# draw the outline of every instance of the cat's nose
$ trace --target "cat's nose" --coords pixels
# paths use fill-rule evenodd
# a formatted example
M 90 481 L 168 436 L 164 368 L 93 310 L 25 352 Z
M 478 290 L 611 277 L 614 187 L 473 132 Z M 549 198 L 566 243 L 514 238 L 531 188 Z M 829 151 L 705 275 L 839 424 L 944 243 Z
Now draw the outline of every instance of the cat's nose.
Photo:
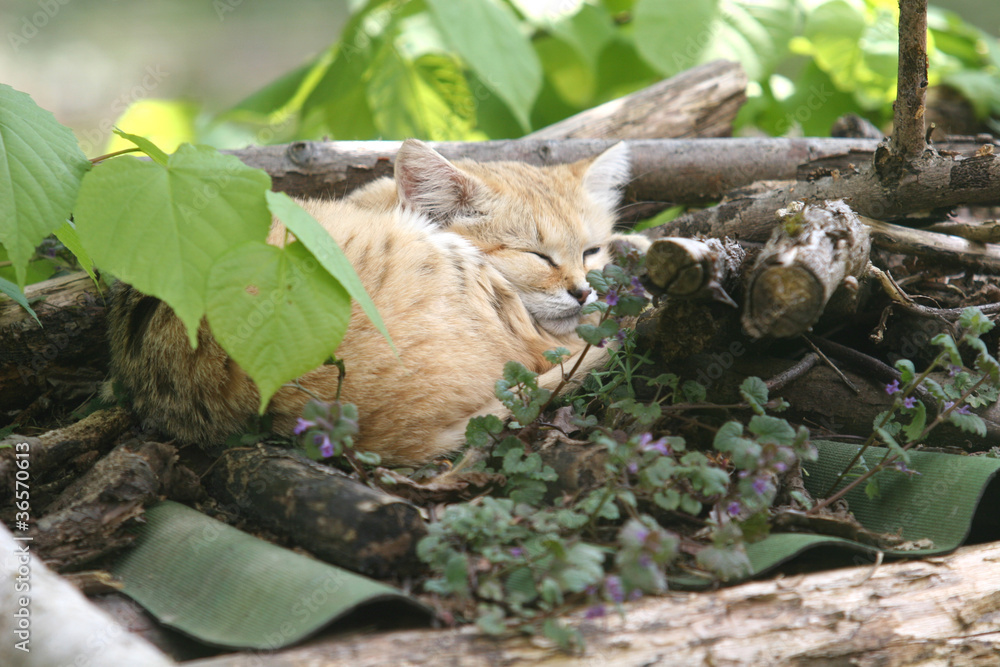
M 570 294 L 576 301 L 583 306 L 590 296 L 592 292 L 589 288 L 573 288 L 568 290 Z

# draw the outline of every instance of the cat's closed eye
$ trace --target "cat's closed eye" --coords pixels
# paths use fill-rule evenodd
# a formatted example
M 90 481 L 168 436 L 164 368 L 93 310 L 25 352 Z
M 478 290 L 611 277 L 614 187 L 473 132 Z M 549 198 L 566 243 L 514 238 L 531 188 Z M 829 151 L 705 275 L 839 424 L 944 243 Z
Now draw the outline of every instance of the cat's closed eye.
M 526 251 L 544 260 L 551 266 L 558 269 L 558 266 L 552 258 L 545 254 L 539 252 L 533 251 Z
M 595 247 L 587 249 L 583 252 L 583 256 L 584 260 L 598 253 L 602 249 L 599 247 Z

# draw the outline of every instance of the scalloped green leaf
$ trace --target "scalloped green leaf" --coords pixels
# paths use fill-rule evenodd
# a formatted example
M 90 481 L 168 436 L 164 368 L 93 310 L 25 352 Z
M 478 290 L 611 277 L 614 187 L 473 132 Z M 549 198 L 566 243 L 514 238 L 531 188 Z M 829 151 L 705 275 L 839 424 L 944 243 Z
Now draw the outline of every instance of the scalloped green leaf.
M 347 329 L 351 310 L 350 296 L 344 287 L 320 266 L 302 243 L 296 242 L 280 248 L 251 240 L 230 250 L 214 262 L 207 279 L 208 290 L 207 315 L 213 333 L 220 344 L 255 381 L 261 394 L 261 413 L 273 394 L 286 382 L 320 366 L 334 354 Z
M 75 214 L 78 233 L 85 249 L 99 266 L 143 292 L 166 301 L 185 324 L 193 347 L 197 343 L 196 332 L 205 310 L 206 280 L 214 262 L 227 251 L 244 241 L 263 241 L 272 222 L 265 198 L 271 180 L 265 172 L 245 166 L 236 156 L 223 155 L 210 147 L 184 144 L 162 165 L 125 156 L 103 163 L 84 178 Z
M 26 281 L 28 264 L 38 244 L 66 221 L 72 212 L 83 177 L 91 166 L 70 130 L 56 121 L 51 113 L 39 107 L 30 96 L 0 83 L 0 242 L 7 250 L 14 268 L 17 284 L 22 288 Z

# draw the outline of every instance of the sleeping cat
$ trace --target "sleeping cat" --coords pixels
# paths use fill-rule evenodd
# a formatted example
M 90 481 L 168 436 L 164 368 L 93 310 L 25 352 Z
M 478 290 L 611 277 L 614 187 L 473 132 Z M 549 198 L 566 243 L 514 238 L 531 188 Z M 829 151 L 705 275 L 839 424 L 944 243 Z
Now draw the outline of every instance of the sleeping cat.
M 398 351 L 398 358 L 355 303 L 348 330 L 336 354 L 347 366 L 340 399 L 358 406 L 360 430 L 355 447 L 376 452 L 388 463 L 420 464 L 461 446 L 467 421 L 474 415 L 503 411 L 492 390 L 506 362 L 513 359 L 542 374 L 541 385 L 554 389 L 562 373 L 543 358 L 543 352 L 562 346 L 577 354 L 585 347 L 575 332 L 583 304 L 593 297 L 585 275 L 609 262 L 608 247 L 620 190 L 629 178 L 629 154 L 625 144 L 616 145 L 593 160 L 541 168 L 513 162 L 451 162 L 418 140 L 407 140 L 397 154 L 393 179 L 381 179 L 341 201 L 312 200 L 300 202 L 333 236 L 352 263 L 382 317 Z M 253 382 L 215 341 L 203 320 L 197 349 L 191 350 L 184 327 L 167 305 L 122 283 L 113 290 L 109 319 L 113 377 L 124 387 L 143 423 L 182 441 L 212 443 L 240 430 L 258 409 L 259 395 Z M 311 393 L 329 400 L 336 396 L 339 370 L 334 366 L 320 366 L 297 380 L 277 391 L 267 407 L 275 432 L 290 435 Z M 276 221 L 268 241 L 280 245 L 287 234 Z

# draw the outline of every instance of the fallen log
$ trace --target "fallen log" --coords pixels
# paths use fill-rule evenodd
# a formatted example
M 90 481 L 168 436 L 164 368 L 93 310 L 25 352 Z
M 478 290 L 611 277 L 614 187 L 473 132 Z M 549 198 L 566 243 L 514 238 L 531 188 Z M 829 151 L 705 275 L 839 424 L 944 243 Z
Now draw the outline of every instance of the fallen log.
M 735 115 L 746 99 L 747 76 L 738 63 L 720 60 L 697 66 L 629 95 L 608 102 L 526 135 L 530 139 L 610 138 L 621 139 L 705 137 L 730 136 Z
M 247 519 L 291 540 L 326 561 L 361 573 L 383 578 L 411 573 L 420 567 L 416 554 L 416 544 L 427 532 L 417 508 L 397 497 L 373 489 L 328 466 L 311 461 L 298 452 L 261 445 L 257 447 L 229 449 L 218 459 L 207 481 L 208 490 L 229 516 L 229 521 Z
M 618 665 L 817 666 L 857 664 L 890 667 L 930 667 L 934 665 L 995 665 L 1000 646 L 997 622 L 1000 604 L 1000 543 L 961 548 L 950 556 L 886 564 L 863 562 L 857 567 L 753 582 L 710 592 L 669 594 L 623 605 L 623 614 L 589 620 L 581 610 L 565 619 L 570 626 L 579 629 L 587 645 L 579 655 L 569 655 L 536 638 L 512 636 L 497 640 L 484 637 L 473 627 L 445 630 L 413 630 L 376 634 L 369 631 L 319 637 L 306 645 L 266 656 L 255 653 L 242 653 L 185 663 L 191 667 L 282 667 L 296 665 L 371 667 L 389 664 L 453 664 L 467 666 L 506 664 L 541 665 L 614 664 Z

